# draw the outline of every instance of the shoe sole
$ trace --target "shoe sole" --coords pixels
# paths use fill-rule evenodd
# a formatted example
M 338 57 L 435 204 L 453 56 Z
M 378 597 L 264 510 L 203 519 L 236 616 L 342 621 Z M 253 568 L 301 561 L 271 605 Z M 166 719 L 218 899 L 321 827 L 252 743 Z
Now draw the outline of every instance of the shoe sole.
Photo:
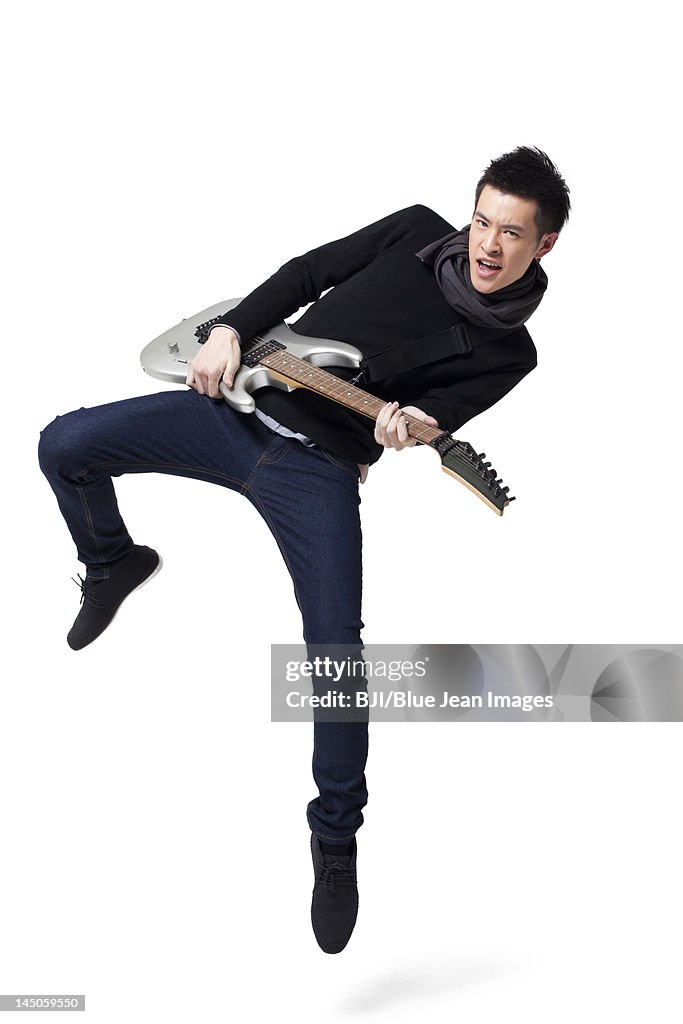
M 111 617 L 95 635 L 77 647 L 73 647 L 69 644 L 72 650 L 81 650 L 88 646 L 101 636 L 104 631 L 111 625 L 125 601 L 134 593 L 143 587 L 153 579 L 159 572 L 163 565 L 162 555 L 158 555 L 159 560 L 157 565 L 152 572 L 126 595 L 118 605 Z

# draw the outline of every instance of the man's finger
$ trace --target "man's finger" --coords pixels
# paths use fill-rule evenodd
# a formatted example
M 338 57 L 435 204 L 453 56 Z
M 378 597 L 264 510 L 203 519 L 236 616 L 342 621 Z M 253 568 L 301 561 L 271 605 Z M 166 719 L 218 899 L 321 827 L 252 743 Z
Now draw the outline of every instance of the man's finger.
M 208 375 L 209 391 L 210 397 L 215 398 L 220 396 L 220 392 L 218 384 L 223 372 L 219 371 L 213 371 Z
M 405 446 L 412 446 L 416 444 L 416 439 L 410 435 L 407 420 L 404 415 L 401 420 L 401 427 L 403 436 L 402 439 Z
M 404 415 L 401 415 L 398 421 L 397 428 L 397 434 L 398 438 L 401 442 L 405 444 L 408 439 L 408 434 L 407 423 Z
M 381 409 L 377 416 L 376 420 L 374 433 L 375 439 L 380 444 L 385 445 L 386 441 L 385 431 L 386 419 L 391 403 L 389 403 L 381 408 Z
M 240 364 L 236 366 L 231 367 L 227 365 L 222 378 L 228 388 L 231 389 L 233 385 L 235 376 Z
M 383 427 L 385 427 L 393 414 L 394 408 L 397 404 L 396 402 L 392 402 L 385 405 L 380 411 L 377 422 Z
M 381 430 L 383 426 L 384 418 L 385 411 L 387 407 L 383 406 L 378 414 L 376 418 L 375 425 L 375 429 L 376 435 Z
M 383 411 L 383 421 L 381 428 L 382 443 L 387 447 L 395 448 L 395 432 L 396 426 L 397 404 L 395 401 L 387 405 Z
M 402 414 L 398 408 L 393 414 L 387 426 L 387 432 L 394 440 L 398 438 L 399 425 L 402 418 Z
M 406 437 L 404 443 L 404 447 L 411 447 L 415 446 L 417 442 L 416 438 L 412 437 L 409 432 L 406 423 Z

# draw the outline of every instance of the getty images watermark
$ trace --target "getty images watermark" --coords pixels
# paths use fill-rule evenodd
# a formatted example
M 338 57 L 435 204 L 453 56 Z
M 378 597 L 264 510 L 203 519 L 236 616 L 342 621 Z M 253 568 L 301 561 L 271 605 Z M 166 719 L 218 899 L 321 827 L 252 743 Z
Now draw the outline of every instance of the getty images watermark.
M 345 645 L 273 645 L 271 651 L 271 717 L 273 721 L 368 721 L 418 722 L 433 721 L 534 721 L 539 722 L 588 721 L 596 722 L 683 721 L 683 645 L 369 645 L 361 649 Z

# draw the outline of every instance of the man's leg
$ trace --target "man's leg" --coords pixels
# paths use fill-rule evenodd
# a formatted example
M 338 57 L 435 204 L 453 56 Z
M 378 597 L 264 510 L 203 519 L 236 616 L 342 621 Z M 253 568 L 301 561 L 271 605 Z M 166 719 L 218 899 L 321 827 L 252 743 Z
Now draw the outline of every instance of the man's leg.
M 303 619 L 305 640 L 309 645 L 349 645 L 360 653 L 361 559 L 358 476 L 355 464 L 329 458 L 319 449 L 307 449 L 298 442 L 275 435 L 255 417 L 239 413 L 222 400 L 216 401 L 190 390 L 165 392 L 78 410 L 55 418 L 40 434 L 39 463 L 53 489 L 90 582 L 106 581 L 131 553 L 134 544 L 119 511 L 112 478 L 127 473 L 158 472 L 206 480 L 244 493 L 264 516 L 276 538 L 290 572 Z M 348 843 L 364 820 L 360 809 L 367 803 L 364 769 L 367 753 L 367 721 L 356 723 L 315 722 L 313 770 L 321 795 L 310 803 L 307 816 L 312 829 L 327 843 Z
M 157 472 L 208 480 L 238 491 L 274 435 L 255 417 L 239 413 L 222 400 L 215 401 L 190 389 L 183 391 L 168 391 L 89 408 L 83 408 L 57 417 L 40 432 L 39 463 L 51 486 L 82 561 L 86 566 L 89 578 L 102 580 L 130 552 L 133 543 L 118 509 L 112 478 L 127 473 Z
M 357 469 L 352 463 L 327 457 L 321 450 L 304 448 L 299 442 L 274 435 L 255 417 L 234 412 L 224 401 L 215 402 L 191 390 L 164 393 L 74 412 L 58 417 L 41 432 L 40 464 L 54 491 L 90 580 L 108 582 L 130 555 L 133 543 L 120 515 L 111 478 L 124 473 L 160 472 L 203 479 L 238 490 L 251 500 L 271 528 L 291 574 L 304 625 L 304 637 L 309 646 L 342 645 L 361 651 L 361 542 Z M 367 720 L 354 723 L 315 722 L 313 772 L 321 795 L 309 804 L 308 818 L 315 837 L 344 849 L 364 820 L 361 811 L 367 800 L 364 771 L 367 754 Z M 342 856 L 332 865 L 325 863 L 324 872 L 343 882 Z M 322 947 L 335 953 L 344 945 L 334 938 Z M 354 850 L 352 857 L 356 903 Z
M 362 540 L 359 511 L 358 474 L 355 464 L 342 460 L 333 460 L 319 449 L 307 449 L 295 440 L 284 438 L 261 460 L 249 479 L 246 494 L 257 507 L 275 536 L 291 576 L 302 617 L 304 636 L 310 654 L 340 656 L 340 652 L 361 657 Z M 368 802 L 364 773 L 368 747 L 367 713 L 359 722 L 315 721 L 313 772 L 321 794 L 309 804 L 307 815 L 312 830 L 327 843 L 347 844 L 363 823 L 362 807 Z M 319 684 L 330 689 L 329 678 Z M 345 682 L 353 686 L 358 677 Z
M 190 389 L 183 391 L 168 391 L 91 408 L 83 408 L 55 418 L 40 434 L 39 463 L 51 486 L 86 571 L 80 612 L 68 637 L 69 645 L 78 649 L 93 641 L 106 628 L 122 600 L 154 571 L 160 557 L 151 549 L 135 545 L 119 512 L 112 478 L 127 473 L 159 472 L 205 480 L 239 491 L 253 467 L 275 436 L 255 417 L 238 413 L 222 400 L 215 401 Z
M 290 573 L 302 617 L 309 658 L 350 659 L 350 671 L 342 679 L 314 678 L 315 694 L 332 689 L 349 694 L 367 690 L 366 678 L 355 670 L 363 666 L 361 637 L 362 543 L 359 512 L 358 471 L 354 463 L 333 458 L 320 449 L 308 449 L 295 440 L 281 438 L 280 445 L 261 460 L 248 480 L 247 496 L 257 506 L 275 536 Z M 311 909 L 313 928 L 320 947 L 330 954 L 344 949 L 355 924 L 358 905 L 355 834 L 363 822 L 362 810 L 368 799 L 364 772 L 368 753 L 368 711 L 360 709 L 354 721 L 329 720 L 329 713 L 314 710 L 313 776 L 320 792 L 307 808 L 316 881 Z

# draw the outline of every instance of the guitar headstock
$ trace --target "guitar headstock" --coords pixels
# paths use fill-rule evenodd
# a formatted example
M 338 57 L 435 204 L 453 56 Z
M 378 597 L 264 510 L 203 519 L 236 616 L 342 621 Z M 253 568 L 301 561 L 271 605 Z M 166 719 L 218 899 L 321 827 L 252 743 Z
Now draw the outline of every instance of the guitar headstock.
M 469 443 L 457 440 L 450 434 L 445 432 L 429 443 L 440 454 L 443 470 L 453 476 L 472 491 L 501 517 L 505 507 L 516 498 L 508 496 L 509 486 L 501 486 L 502 478 L 496 478 L 496 470 L 492 468 L 490 462 L 484 462 L 485 452 L 477 454 L 475 450 Z

